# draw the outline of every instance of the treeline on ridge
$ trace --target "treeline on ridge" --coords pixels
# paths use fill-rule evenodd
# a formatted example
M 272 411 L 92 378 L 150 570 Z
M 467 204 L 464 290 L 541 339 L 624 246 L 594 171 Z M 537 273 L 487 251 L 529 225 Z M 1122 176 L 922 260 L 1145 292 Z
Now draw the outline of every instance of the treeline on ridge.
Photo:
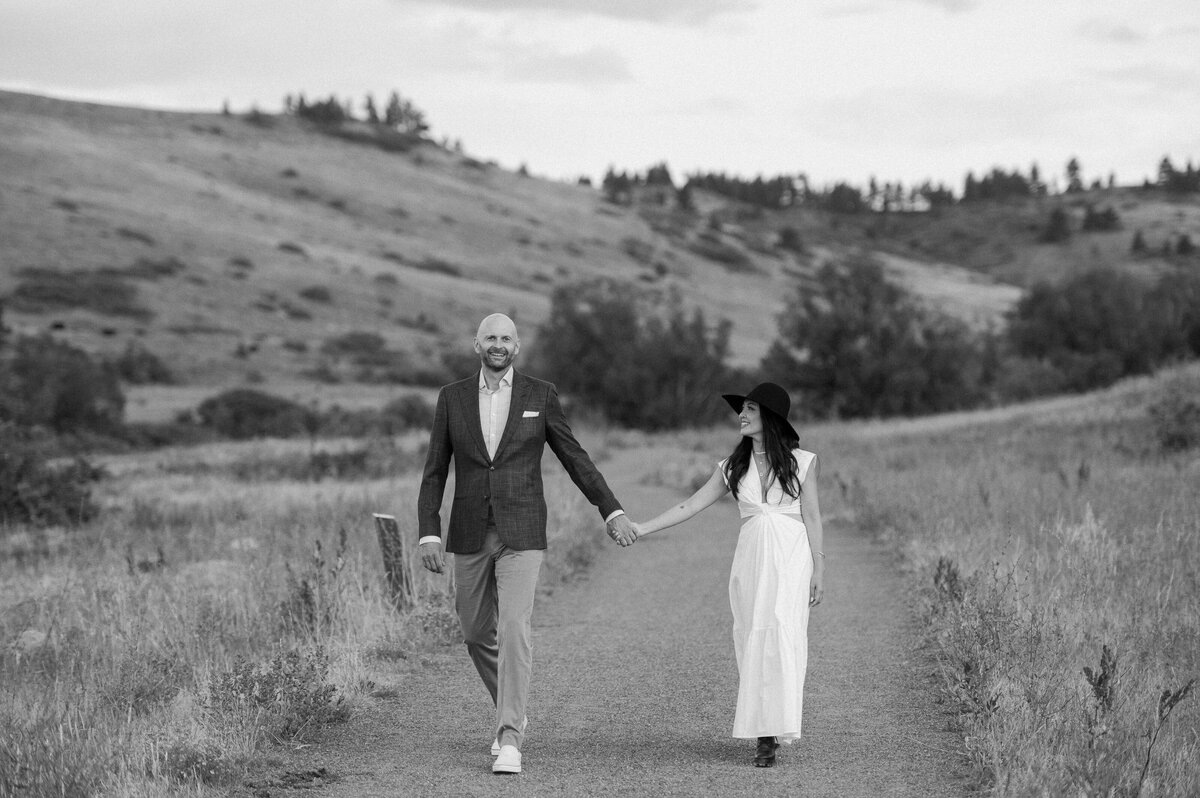
M 722 173 L 700 172 L 687 175 L 677 189 L 666 162 L 654 165 L 643 174 L 609 167 L 600 186 L 607 200 L 619 204 L 629 204 L 636 187 L 656 187 L 674 190 L 679 207 L 690 209 L 692 191 L 703 189 L 730 199 L 769 209 L 800 206 L 840 213 L 924 211 L 957 204 L 1077 193 L 1116 187 L 1116 176 L 1111 173 L 1104 179 L 1094 178 L 1088 184 L 1078 158 L 1072 158 L 1066 163 L 1063 186 L 1059 187 L 1056 178 L 1047 182 L 1035 162 L 1026 174 L 1017 169 L 1008 170 L 996 167 L 978 177 L 969 170 L 958 194 L 941 182 L 926 181 L 906 187 L 901 181 L 878 182 L 873 176 L 864 188 L 843 180 L 824 186 L 813 185 L 804 173 L 747 179 Z M 1143 189 L 1159 188 L 1174 194 L 1200 193 L 1200 171 L 1189 161 L 1184 169 L 1177 169 L 1167 156 L 1158 165 L 1156 182 L 1143 181 Z

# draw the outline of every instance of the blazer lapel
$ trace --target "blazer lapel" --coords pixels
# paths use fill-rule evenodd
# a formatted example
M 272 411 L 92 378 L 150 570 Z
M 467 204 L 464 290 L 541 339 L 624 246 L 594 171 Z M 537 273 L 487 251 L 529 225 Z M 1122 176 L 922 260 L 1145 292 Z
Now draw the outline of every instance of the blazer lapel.
M 521 374 L 513 370 L 513 382 L 509 412 L 502 437 L 497 446 L 497 458 L 514 433 L 532 387 L 532 383 Z
M 483 435 L 479 411 L 478 384 L 478 372 L 475 380 L 469 382 L 459 394 L 460 408 L 467 427 L 483 458 L 488 461 L 487 447 Z

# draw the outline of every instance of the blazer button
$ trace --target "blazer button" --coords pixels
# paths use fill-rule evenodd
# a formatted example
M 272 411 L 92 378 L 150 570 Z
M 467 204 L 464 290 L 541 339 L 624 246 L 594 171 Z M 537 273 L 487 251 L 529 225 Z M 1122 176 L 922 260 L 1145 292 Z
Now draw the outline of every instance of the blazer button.
M 494 471 L 495 469 L 495 467 L 494 466 L 490 466 L 489 469 L 490 471 Z

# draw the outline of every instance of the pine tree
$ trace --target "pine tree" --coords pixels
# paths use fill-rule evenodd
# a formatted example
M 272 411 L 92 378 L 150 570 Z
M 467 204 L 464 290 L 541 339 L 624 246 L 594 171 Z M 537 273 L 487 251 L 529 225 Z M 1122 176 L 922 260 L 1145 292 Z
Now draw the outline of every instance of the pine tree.
M 1081 175 L 1081 168 L 1077 157 L 1072 157 L 1068 162 L 1066 168 L 1066 175 L 1068 180 L 1067 193 L 1078 193 L 1083 191 L 1083 183 Z
M 1057 207 L 1051 213 L 1041 236 L 1041 242 L 1046 243 L 1058 243 L 1068 240 L 1071 234 L 1068 213 L 1061 207 Z

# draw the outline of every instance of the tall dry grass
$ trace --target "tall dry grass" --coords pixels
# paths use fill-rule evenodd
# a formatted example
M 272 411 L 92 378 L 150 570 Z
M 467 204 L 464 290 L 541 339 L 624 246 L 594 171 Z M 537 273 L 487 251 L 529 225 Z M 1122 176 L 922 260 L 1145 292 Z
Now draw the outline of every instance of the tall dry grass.
M 1200 695 L 1200 584 L 1200 463 L 1196 451 L 1163 451 L 1152 412 L 1167 379 L 1133 380 L 1096 395 L 1048 400 L 1026 406 L 909 420 L 801 425 L 801 445 L 820 454 L 822 508 L 828 537 L 857 526 L 889 545 L 908 582 L 914 611 L 925 620 L 924 639 L 941 667 L 937 698 L 963 735 L 963 754 L 971 763 L 979 790 L 999 796 L 1200 796 Z M 649 482 L 695 491 L 737 441 L 731 427 L 658 436 L 648 442 Z M 829 560 L 826 578 L 838 579 L 837 559 Z
M 272 442 L 199 447 L 117 458 L 105 463 L 113 477 L 102 485 L 100 520 L 76 531 L 6 529 L 0 540 L 0 795 L 144 795 L 221 793 L 270 761 L 274 750 L 309 740 L 323 725 L 345 719 L 373 695 L 393 695 L 398 688 L 395 662 L 427 648 L 460 641 L 447 578 L 427 574 L 414 562 L 416 606 L 401 613 L 392 605 L 385 582 L 371 513 L 390 512 L 400 520 L 415 560 L 415 470 L 375 480 L 305 482 L 274 479 L 311 454 L 309 443 Z M 599 520 L 566 479 L 550 475 L 547 484 L 551 541 L 542 583 L 549 590 L 586 567 L 604 539 Z
M 897 435 L 886 430 L 819 430 L 820 446 L 828 446 L 826 491 L 833 487 L 856 522 L 900 550 L 928 624 L 928 638 L 941 664 L 943 697 L 964 735 L 965 749 L 982 787 L 996 795 L 1141 795 L 1190 796 L 1200 794 L 1200 707 L 1192 687 L 1200 672 L 1200 465 L 1194 453 L 1163 453 L 1145 411 L 1127 407 L 1118 411 L 1025 418 Z

